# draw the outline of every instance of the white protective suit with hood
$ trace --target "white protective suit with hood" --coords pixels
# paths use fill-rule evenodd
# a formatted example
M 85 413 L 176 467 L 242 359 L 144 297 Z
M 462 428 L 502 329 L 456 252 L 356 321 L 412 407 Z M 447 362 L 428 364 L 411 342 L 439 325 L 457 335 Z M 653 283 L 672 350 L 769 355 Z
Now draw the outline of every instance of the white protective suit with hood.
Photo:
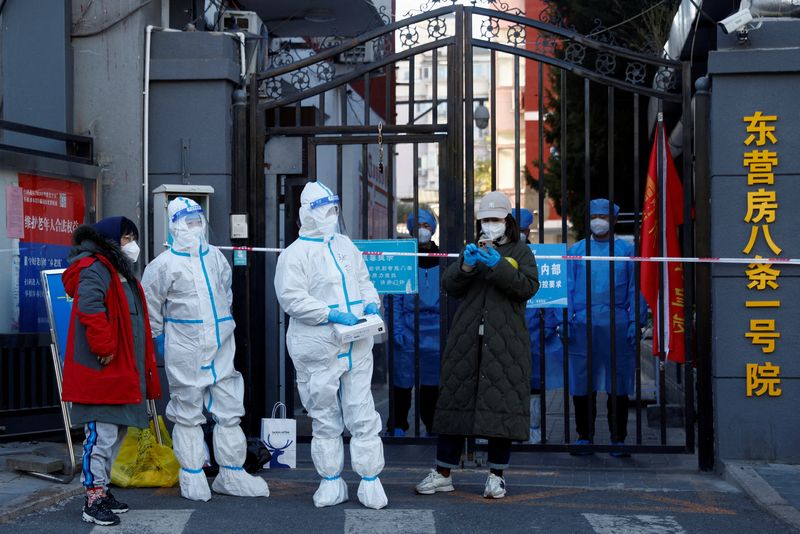
M 233 333 L 235 326 L 230 310 L 232 302 L 232 275 L 230 266 L 221 252 L 206 242 L 206 222 L 200 206 L 191 199 L 179 197 L 168 204 L 169 228 L 173 241 L 169 250 L 164 251 L 147 266 L 142 278 L 153 336 L 164 335 L 165 366 L 170 388 L 170 400 L 166 410 L 167 417 L 175 423 L 173 434 L 173 449 L 182 468 L 179 474 L 181 493 L 186 499 L 206 501 L 211 497 L 207 479 L 202 469 L 205 462 L 204 437 L 201 425 L 207 421 L 203 411 L 207 409 L 216 423 L 213 433 L 214 457 L 221 470 L 212 485 L 214 492 L 238 496 L 269 496 L 268 486 L 262 478 L 250 475 L 242 469 L 246 456 L 246 438 L 240 426 L 240 419 L 244 414 L 243 400 L 244 386 L 241 374 L 234 369 L 235 346 Z
M 300 398 L 312 421 L 311 456 L 322 481 L 313 498 L 316 507 L 336 505 L 348 499 L 347 484 L 340 478 L 345 463 L 342 436 L 345 425 L 351 433 L 350 450 L 352 468 L 361 478 L 357 496 L 364 506 L 377 509 L 385 507 L 388 501 L 378 476 L 384 466 L 380 415 L 375 411 L 371 388 L 373 362 L 371 337 L 342 345 L 337 340 L 328 314 L 333 310 L 351 313 L 357 317 L 363 316 L 365 307 L 379 305 L 379 297 L 372 283 L 361 253 L 347 236 L 336 232 L 338 215 L 331 205 L 338 203 L 338 198 L 321 182 L 308 182 L 301 195 L 299 238 L 280 254 L 276 268 L 275 287 L 280 305 L 290 318 L 286 339 L 287 348 L 295 367 Z

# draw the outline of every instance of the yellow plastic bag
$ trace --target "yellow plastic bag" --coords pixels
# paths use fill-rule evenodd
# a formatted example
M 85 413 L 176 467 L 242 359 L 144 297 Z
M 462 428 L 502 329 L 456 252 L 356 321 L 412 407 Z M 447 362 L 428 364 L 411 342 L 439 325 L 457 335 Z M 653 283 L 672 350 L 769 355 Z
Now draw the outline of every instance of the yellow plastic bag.
M 172 450 L 172 442 L 162 419 L 159 415 L 158 419 L 163 445 L 159 445 L 155 436 L 152 419 L 148 429 L 129 428 L 111 471 L 111 482 L 120 487 L 171 487 L 177 484 L 180 466 Z

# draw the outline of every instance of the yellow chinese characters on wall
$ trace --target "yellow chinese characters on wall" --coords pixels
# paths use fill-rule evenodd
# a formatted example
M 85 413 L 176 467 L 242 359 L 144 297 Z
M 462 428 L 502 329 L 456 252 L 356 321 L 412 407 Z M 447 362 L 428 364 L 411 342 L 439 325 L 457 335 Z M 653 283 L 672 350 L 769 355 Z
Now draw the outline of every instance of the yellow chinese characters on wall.
M 760 239 L 777 258 L 782 251 L 771 235 L 770 226 L 777 220 L 778 204 L 774 170 L 779 164 L 778 152 L 770 149 L 777 145 L 776 129 L 777 115 L 765 115 L 759 110 L 743 119 L 746 124 L 745 151 L 743 155 L 743 166 L 747 168 L 747 208 L 743 220 L 751 226 L 749 238 L 742 251 L 749 256 Z M 770 293 L 778 290 L 781 271 L 758 255 L 754 255 L 754 262 L 748 265 L 745 271 L 747 278 L 747 290 L 756 294 L 747 297 L 745 309 L 776 309 L 781 307 L 780 300 Z M 746 397 L 761 396 L 777 397 L 781 395 L 780 366 L 770 361 L 759 361 L 746 364 Z M 774 318 L 760 319 L 750 318 L 748 331 L 744 335 L 758 351 L 758 358 L 775 353 L 777 343 L 781 336 Z

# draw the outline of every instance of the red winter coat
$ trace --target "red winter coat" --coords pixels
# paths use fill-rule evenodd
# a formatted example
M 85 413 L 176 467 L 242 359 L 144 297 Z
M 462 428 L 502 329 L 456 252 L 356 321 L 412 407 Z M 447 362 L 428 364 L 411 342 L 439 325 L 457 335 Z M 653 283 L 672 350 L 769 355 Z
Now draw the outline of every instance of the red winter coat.
M 62 400 L 85 404 L 141 404 L 140 373 L 136 366 L 131 319 L 124 288 L 115 268 L 107 258 L 99 253 L 76 260 L 63 274 L 62 278 L 66 292 L 73 300 L 70 326 L 63 371 Z M 106 313 L 80 313 L 78 286 L 82 270 L 97 262 L 102 262 L 113 276 L 104 296 Z M 145 297 L 141 285 L 136 281 L 144 314 L 145 338 L 145 376 L 147 399 L 160 399 L 160 387 Z M 76 358 L 76 345 L 79 351 L 89 351 L 95 356 L 115 355 L 110 363 L 98 370 L 82 365 L 79 360 L 85 361 L 85 353 Z M 84 327 L 85 339 L 75 339 L 82 336 L 76 327 L 76 320 Z

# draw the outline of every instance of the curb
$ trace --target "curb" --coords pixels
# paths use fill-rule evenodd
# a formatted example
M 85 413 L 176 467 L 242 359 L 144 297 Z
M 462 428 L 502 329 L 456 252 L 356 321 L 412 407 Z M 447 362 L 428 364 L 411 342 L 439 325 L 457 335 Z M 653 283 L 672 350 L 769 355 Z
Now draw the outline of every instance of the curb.
M 735 483 L 760 507 L 798 532 L 800 532 L 800 511 L 788 502 L 770 485 L 758 474 L 751 464 L 732 462 L 724 462 L 724 478 Z
M 24 503 L 14 504 L 10 507 L 5 506 L 0 508 L 0 525 L 14 520 L 20 517 L 52 506 L 66 499 L 82 494 L 84 489 L 80 482 L 73 482 L 67 485 L 60 484 L 45 488 L 25 497 Z

